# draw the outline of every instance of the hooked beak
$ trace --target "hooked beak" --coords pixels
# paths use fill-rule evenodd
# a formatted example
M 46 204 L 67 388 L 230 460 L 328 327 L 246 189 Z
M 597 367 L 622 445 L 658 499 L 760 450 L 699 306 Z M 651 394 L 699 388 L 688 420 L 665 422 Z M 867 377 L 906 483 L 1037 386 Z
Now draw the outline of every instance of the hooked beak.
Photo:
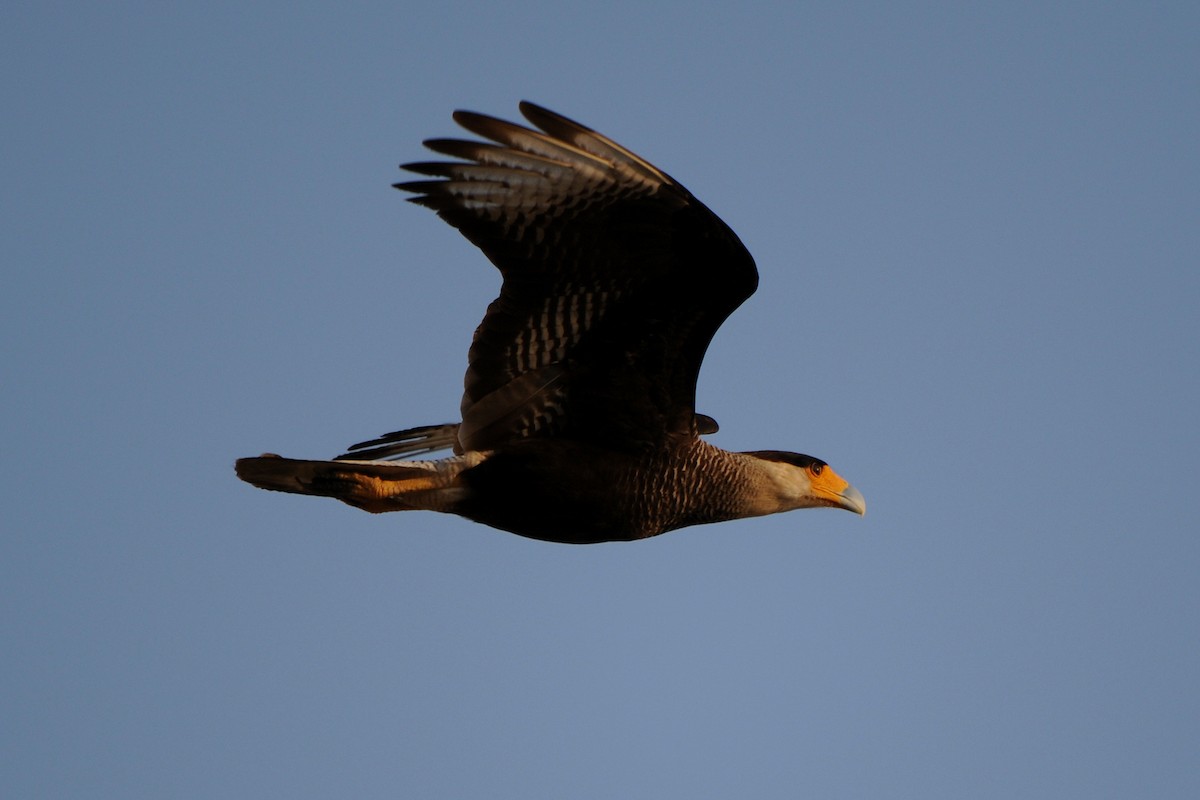
M 851 485 L 847 484 L 845 488 L 835 496 L 835 502 L 838 507 L 851 511 L 860 515 L 865 515 L 866 507 L 865 499 L 861 493 Z

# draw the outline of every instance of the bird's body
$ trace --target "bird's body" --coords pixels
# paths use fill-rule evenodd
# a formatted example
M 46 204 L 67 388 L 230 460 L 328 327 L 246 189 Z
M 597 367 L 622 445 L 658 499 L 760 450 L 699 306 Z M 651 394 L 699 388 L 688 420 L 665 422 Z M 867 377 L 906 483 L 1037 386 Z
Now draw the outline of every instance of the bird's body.
M 817 458 L 779 451 L 731 454 L 699 439 L 717 424 L 694 410 L 696 379 L 705 350 L 720 324 L 758 285 L 754 261 L 731 230 L 671 177 L 594 131 L 529 103 L 520 107 L 540 132 L 476 114 L 455 113 L 460 125 L 497 143 L 431 139 L 429 148 L 466 161 L 410 164 L 407 169 L 440 179 L 400 184 L 483 249 L 505 278 L 500 295 L 489 308 L 470 349 L 460 423 L 404 430 L 356 446 L 334 461 L 299 461 L 270 455 L 238 461 L 238 476 L 261 488 L 334 497 L 371 512 L 424 509 L 451 513 L 532 538 L 577 543 L 643 538 L 681 527 L 813 506 L 836 506 L 863 513 L 863 497 Z M 387 461 L 448 448 L 456 455 L 434 461 Z

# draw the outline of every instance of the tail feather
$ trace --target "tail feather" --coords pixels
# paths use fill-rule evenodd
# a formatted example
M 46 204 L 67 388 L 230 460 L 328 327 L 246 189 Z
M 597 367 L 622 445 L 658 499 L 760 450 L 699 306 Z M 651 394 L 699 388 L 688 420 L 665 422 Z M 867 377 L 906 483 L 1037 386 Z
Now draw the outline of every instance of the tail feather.
M 373 513 L 419 509 L 447 511 L 461 498 L 462 492 L 457 480 L 458 469 L 443 469 L 447 461 L 405 462 L 320 461 L 291 459 L 272 454 L 240 459 L 234 465 L 239 478 L 259 488 L 276 491 L 336 498 L 348 504 Z

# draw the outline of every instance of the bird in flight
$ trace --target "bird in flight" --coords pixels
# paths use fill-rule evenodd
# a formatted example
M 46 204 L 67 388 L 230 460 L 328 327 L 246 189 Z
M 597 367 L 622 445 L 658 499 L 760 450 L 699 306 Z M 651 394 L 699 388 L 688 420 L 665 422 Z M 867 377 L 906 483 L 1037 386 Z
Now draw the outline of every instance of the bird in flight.
M 519 108 L 533 128 L 470 112 L 455 112 L 457 124 L 486 141 L 435 139 L 424 142 L 429 149 L 450 159 L 404 165 L 424 179 L 395 184 L 474 242 L 502 273 L 501 293 L 490 305 L 470 344 L 460 422 L 405 429 L 354 445 L 333 460 L 297 460 L 268 454 L 236 461 L 237 476 L 259 488 L 335 498 L 369 512 L 428 510 L 450 513 L 527 537 L 567 544 L 641 539 L 688 526 L 813 507 L 832 507 L 865 513 L 863 496 L 818 457 L 773 450 L 731 453 L 701 439 L 717 430 L 717 422 L 695 410 L 697 377 L 706 349 L 720 325 L 758 286 L 754 260 L 731 229 L 670 176 L 607 137 L 549 110 L 524 101 Z M 440 460 L 413 458 L 442 450 L 453 452 Z

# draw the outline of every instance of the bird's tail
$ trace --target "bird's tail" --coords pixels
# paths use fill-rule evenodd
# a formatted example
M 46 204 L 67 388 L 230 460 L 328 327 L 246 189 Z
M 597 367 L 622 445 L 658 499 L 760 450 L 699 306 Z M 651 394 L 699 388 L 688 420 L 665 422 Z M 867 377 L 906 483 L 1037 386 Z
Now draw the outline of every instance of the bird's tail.
M 335 498 L 355 507 L 374 513 L 419 509 L 450 512 L 466 491 L 458 479 L 458 474 L 479 459 L 462 456 L 434 461 L 384 462 L 296 460 L 269 454 L 257 457 L 238 459 L 235 466 L 239 478 L 261 489 Z

